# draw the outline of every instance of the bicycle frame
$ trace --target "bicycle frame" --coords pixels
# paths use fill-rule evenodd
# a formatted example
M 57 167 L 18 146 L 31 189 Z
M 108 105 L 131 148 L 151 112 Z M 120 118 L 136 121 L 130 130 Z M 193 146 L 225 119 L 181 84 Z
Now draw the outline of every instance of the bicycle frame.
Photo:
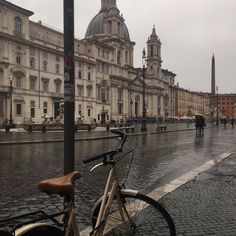
M 76 219 L 74 204 L 72 200 L 69 200 L 69 201 L 65 203 L 65 207 L 66 215 L 65 217 L 64 215 L 60 221 L 62 222 L 66 222 L 66 225 L 65 232 L 64 236 L 71 236 L 71 231 L 73 232 L 73 236 L 80 236 L 79 229 Z
M 133 190 L 129 189 L 121 189 L 121 187 L 119 183 L 119 180 L 115 166 L 117 164 L 113 163 L 112 162 L 112 166 L 109 171 L 105 187 L 104 192 L 102 196 L 98 202 L 100 202 L 100 200 L 102 200 L 100 209 L 98 214 L 98 218 L 96 222 L 96 225 L 94 229 L 91 233 L 90 235 L 97 236 L 101 236 L 103 233 L 106 222 L 112 203 L 113 202 L 115 198 L 118 204 L 118 209 L 123 220 L 125 223 L 124 216 L 125 215 L 126 215 L 132 223 L 132 221 L 123 203 L 122 202 L 120 197 L 121 193 L 128 193 L 132 195 L 137 195 L 138 191 Z M 111 186 L 111 190 L 109 193 L 110 185 Z M 96 168 L 94 166 L 93 170 Z M 97 167 L 99 166 L 98 164 Z
M 132 220 L 128 213 L 126 208 L 121 199 L 121 194 L 137 195 L 138 191 L 133 190 L 129 189 L 123 189 L 120 184 L 116 169 L 116 162 L 111 158 L 109 162 L 103 161 L 103 163 L 96 165 L 91 171 L 102 165 L 110 164 L 111 168 L 109 170 L 103 194 L 99 201 L 101 204 L 99 211 L 98 216 L 95 227 L 90 234 L 92 236 L 102 236 L 106 223 L 107 219 L 109 215 L 112 204 L 115 199 L 118 205 L 118 211 L 124 223 L 125 223 L 125 215 L 132 225 Z M 65 199 L 64 212 L 59 221 L 59 226 L 64 227 L 63 234 L 65 236 L 80 236 L 80 234 L 84 235 L 84 231 L 80 232 L 76 219 L 75 209 L 74 206 L 74 202 L 71 195 L 67 195 Z M 91 159 L 96 160 L 106 155 L 112 157 L 118 153 L 122 152 L 122 148 L 126 139 L 128 137 L 119 131 L 113 132 L 119 134 L 122 138 L 122 142 L 119 148 L 115 150 L 109 151 Z M 50 224 L 38 222 L 40 223 L 35 223 L 26 225 L 16 230 L 15 235 L 18 236 L 23 236 L 25 232 L 38 227 L 48 226 Z M 59 229 L 57 226 L 53 227 Z

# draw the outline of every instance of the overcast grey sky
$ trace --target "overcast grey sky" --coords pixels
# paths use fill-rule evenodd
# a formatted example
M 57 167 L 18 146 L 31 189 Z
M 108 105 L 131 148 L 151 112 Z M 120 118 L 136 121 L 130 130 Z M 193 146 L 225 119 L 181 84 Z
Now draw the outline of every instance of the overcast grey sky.
M 211 59 L 214 52 L 216 63 L 216 85 L 218 85 L 220 93 L 236 93 L 236 0 L 130 0 L 117 0 L 117 5 L 124 17 L 125 21 L 130 33 L 131 40 L 136 42 L 134 59 L 135 58 L 135 67 L 141 67 L 141 62 L 142 50 L 152 30 L 153 24 L 155 24 L 157 33 L 162 43 L 162 68 L 167 69 L 177 74 L 176 81 L 184 88 L 199 91 L 210 91 L 211 69 Z M 39 1 L 25 0 L 8 0 L 35 13 L 30 19 L 34 21 L 42 20 L 42 22 L 61 31 L 63 30 L 63 0 L 43 0 Z M 75 0 L 75 34 L 77 38 L 83 38 L 87 27 L 91 19 L 100 10 L 101 4 L 101 0 Z

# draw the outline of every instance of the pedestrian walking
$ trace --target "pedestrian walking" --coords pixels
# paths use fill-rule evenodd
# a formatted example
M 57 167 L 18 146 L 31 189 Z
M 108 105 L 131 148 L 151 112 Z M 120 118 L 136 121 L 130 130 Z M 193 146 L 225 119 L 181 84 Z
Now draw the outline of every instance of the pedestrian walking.
M 225 117 L 223 120 L 224 128 L 226 128 L 227 120 Z
M 231 121 L 231 127 L 234 128 L 234 123 L 235 121 L 233 117 L 232 116 L 230 123 Z
M 203 115 L 197 114 L 195 116 L 195 120 L 196 134 L 198 130 L 200 134 L 203 133 L 204 133 L 204 128 L 206 125 L 205 120 Z

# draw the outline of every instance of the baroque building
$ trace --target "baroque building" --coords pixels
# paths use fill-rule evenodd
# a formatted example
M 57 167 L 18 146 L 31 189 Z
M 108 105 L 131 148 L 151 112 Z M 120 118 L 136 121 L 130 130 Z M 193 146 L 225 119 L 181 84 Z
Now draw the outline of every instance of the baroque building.
M 176 96 L 175 100 L 176 104 L 175 105 L 175 113 L 177 117 L 193 117 L 194 115 L 199 113 L 205 116 L 209 116 L 209 105 L 210 101 L 208 96 L 206 94 L 187 90 L 188 89 L 180 88 L 178 84 L 175 87 L 175 96 Z
M 43 114 L 53 118 L 59 117 L 60 104 L 64 97 L 64 76 L 63 33 L 44 25 L 40 22 L 34 22 L 29 19 L 33 12 L 13 4 L 5 0 L 0 0 L 0 125 L 9 120 L 11 109 L 14 122 L 18 124 L 26 122 L 30 118 L 37 123 L 41 123 Z M 98 14 L 89 22 L 84 39 L 75 39 L 75 116 L 83 115 L 86 121 L 95 120 L 100 123 L 123 119 L 138 118 L 142 116 L 143 106 L 143 68 L 135 68 L 133 55 L 135 43 L 131 39 L 123 16 L 117 7 L 116 0 L 101 0 L 101 8 Z M 167 70 L 162 69 L 161 42 L 154 26 L 147 42 L 147 55 L 145 69 L 145 107 L 148 117 L 173 117 L 175 110 L 175 74 Z

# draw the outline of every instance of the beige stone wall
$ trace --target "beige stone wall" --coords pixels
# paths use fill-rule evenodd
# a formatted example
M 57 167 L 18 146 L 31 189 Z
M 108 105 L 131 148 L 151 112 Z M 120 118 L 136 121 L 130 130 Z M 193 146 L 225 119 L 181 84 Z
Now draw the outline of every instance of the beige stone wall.
M 37 123 L 41 123 L 43 114 L 45 109 L 44 104 L 47 103 L 47 115 L 50 117 L 55 117 L 55 107 L 63 98 L 64 82 L 63 34 L 41 22 L 33 22 L 28 19 L 31 13 L 26 10 L 16 12 L 8 8 L 1 8 L 0 13 L 0 70 L 0 91 L 1 95 L 8 94 L 8 96 L 1 96 L 3 99 L 3 105 L 4 117 L 9 117 L 9 74 L 11 68 L 13 68 L 13 114 L 16 123 L 21 123 L 30 117 L 30 111 L 32 103 L 34 103 L 35 109 L 35 117 L 32 119 Z M 77 117 L 80 109 L 86 120 L 95 119 L 100 122 L 102 112 L 106 111 L 106 121 L 113 119 L 126 119 L 131 117 L 135 117 L 135 110 L 137 116 L 141 117 L 143 108 L 142 101 L 142 97 L 143 79 L 141 74 L 137 75 L 137 68 L 133 67 L 134 42 L 121 40 L 116 35 L 113 40 L 106 36 L 103 39 L 110 39 L 105 43 L 96 39 L 90 40 L 86 39 L 80 40 L 75 38 L 75 115 Z M 159 68 L 155 77 L 150 78 L 146 77 L 146 96 L 148 115 L 153 117 L 160 116 L 164 116 L 167 110 L 169 116 L 173 116 L 174 96 L 173 92 L 171 88 L 174 84 L 174 74 L 163 73 Z M 22 20 L 22 37 L 15 37 L 14 32 L 14 20 L 17 15 Z M 118 100 L 117 89 L 120 85 L 123 90 L 123 105 L 122 114 L 118 114 Z M 105 101 L 98 97 L 99 89 L 105 81 L 107 93 Z M 17 104 L 21 104 L 21 114 L 16 116 L 16 108 Z M 168 104 L 164 104 L 164 95 L 168 95 Z M 16 58 L 19 54 L 21 62 L 17 64 Z M 33 77 L 35 81 L 34 89 L 32 88 L 32 79 Z M 48 87 L 47 91 L 43 90 L 46 83 Z M 155 54 L 161 55 L 160 51 L 155 51 Z M 19 88 L 19 80 L 19 76 L 21 80 L 21 85 Z M 60 91 L 57 91 L 58 87 L 60 83 Z M 133 104 L 129 103 L 132 97 Z M 32 59 L 35 65 L 32 67 Z M 117 58 L 120 52 L 120 59 Z M 47 69 L 44 68 L 46 62 Z M 116 28 L 112 29 L 117 32 Z

